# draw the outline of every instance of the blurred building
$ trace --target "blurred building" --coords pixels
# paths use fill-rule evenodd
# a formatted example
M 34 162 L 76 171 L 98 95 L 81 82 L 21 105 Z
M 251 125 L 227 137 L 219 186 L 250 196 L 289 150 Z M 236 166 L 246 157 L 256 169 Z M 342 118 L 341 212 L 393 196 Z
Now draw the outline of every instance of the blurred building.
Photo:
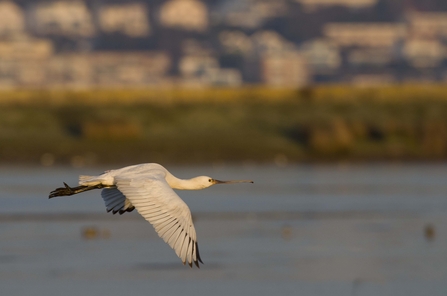
M 300 50 L 306 60 L 308 65 L 312 70 L 313 74 L 333 74 L 342 64 L 342 59 L 339 48 L 332 41 L 323 39 L 315 39 L 305 43 L 301 46 Z
M 161 25 L 165 27 L 181 29 L 189 31 L 193 31 L 204 32 L 208 27 L 208 9 L 204 3 L 198 0 L 169 0 L 160 7 L 159 18 Z
M 183 85 L 190 86 L 208 86 L 212 85 L 219 86 L 238 86 L 242 84 L 242 77 L 240 72 L 236 69 L 221 69 L 217 58 L 210 55 L 189 54 L 182 57 L 179 63 L 179 68 L 182 80 L 181 81 Z
M 269 86 L 292 88 L 298 88 L 307 85 L 310 81 L 310 72 L 305 59 L 303 55 L 295 51 L 289 51 L 291 52 L 266 53 L 261 58 L 262 82 Z
M 150 35 L 150 26 L 148 16 L 148 10 L 145 4 L 141 3 L 124 3 L 126 4 L 103 5 L 99 10 L 98 17 L 98 21 L 102 31 L 108 33 L 121 33 L 133 37 L 144 37 Z
M 46 79 L 51 82 L 51 86 L 60 87 L 85 88 L 91 86 L 95 86 L 96 77 L 95 76 L 95 65 L 91 64 L 92 58 L 87 54 L 82 54 L 64 53 L 53 57 L 47 61 Z
M 206 73 L 210 71 L 210 69 L 214 69 L 219 68 L 219 64 L 217 59 L 211 56 L 205 55 L 188 55 L 182 57 L 179 63 L 179 67 L 180 73 L 183 77 L 187 78 L 200 77 L 206 75 Z
M 19 34 L 24 34 L 26 29 L 25 24 L 26 24 L 24 12 L 22 10 L 18 5 L 11 1 L 2 1 L 0 4 L 0 35 L 2 38 L 15 36 Z
M 433 68 L 439 66 L 442 61 L 447 57 L 447 51 L 445 46 L 438 40 L 434 39 L 431 40 L 415 38 L 416 39 L 407 39 L 403 46 L 403 55 L 413 67 L 418 68 Z
M 296 46 L 291 42 L 286 39 L 278 33 L 274 31 L 270 30 L 266 30 L 264 31 L 259 31 L 253 34 L 251 37 L 252 42 L 255 52 L 260 53 L 275 53 L 286 52 L 291 51 L 296 49 Z
M 227 54 L 233 54 L 238 55 L 247 56 L 253 53 L 254 48 L 253 43 L 250 37 L 243 32 L 238 30 L 231 31 L 227 30 L 221 32 L 218 37 L 223 50 Z
M 287 2 L 284 0 L 229 0 L 220 2 L 220 3 L 213 12 L 213 20 L 231 27 L 250 28 L 259 28 L 268 20 L 277 17 L 283 16 L 287 14 Z
M 412 12 L 406 14 L 406 19 L 408 23 L 409 32 L 412 37 L 424 38 L 447 37 L 447 12 Z
M 429 5 L 421 0 L 413 0 L 413 6 L 404 1 L 354 0 L 189 0 L 100 0 L 96 1 L 74 0 L 2 0 L 0 4 L 0 87 L 45 87 L 138 86 L 169 82 L 198 86 L 220 85 L 235 86 L 245 83 L 260 83 L 274 86 L 297 87 L 311 83 L 337 82 L 363 84 L 374 84 L 398 81 L 444 81 L 447 76 L 447 11 L 441 11 L 445 7 L 432 1 Z M 430 11 L 417 11 L 422 7 Z
M 360 46 L 363 47 L 391 47 L 397 43 L 397 41 L 404 39 L 406 35 L 406 28 L 405 24 L 397 23 L 327 23 L 323 29 L 323 34 L 333 42 L 339 46 L 346 47 Z
M 53 46 L 51 41 L 46 39 L 40 39 L 28 37 L 25 35 L 19 35 L 21 38 L 16 37 L 11 40 L 0 40 L 0 87 L 10 87 L 31 85 L 36 86 L 41 86 L 45 85 L 45 75 L 46 63 L 53 54 Z
M 0 86 L 17 87 L 39 87 L 43 86 L 84 88 L 89 87 L 99 87 L 141 86 L 167 83 L 166 78 L 170 65 L 170 59 L 166 54 L 157 52 L 135 52 L 123 53 L 115 52 L 73 53 L 65 53 L 52 56 L 46 44 L 40 41 L 40 52 L 33 48 L 34 56 L 29 53 L 19 59 L 4 59 L 0 56 Z M 0 55 L 4 52 L 4 46 L 0 42 Z
M 51 41 L 47 39 L 40 39 L 28 37 L 23 36 L 23 38 L 11 40 L 0 40 L 0 60 L 38 60 L 47 59 L 53 55 L 53 46 Z
M 392 49 L 390 48 L 372 47 L 374 48 L 360 48 L 351 50 L 347 54 L 347 62 L 350 66 L 357 67 L 383 67 L 392 63 L 395 57 Z
M 84 2 L 74 0 L 76 1 L 64 1 L 38 2 L 33 5 L 30 12 L 30 27 L 37 35 L 59 35 L 68 36 L 91 37 L 95 34 L 95 28 L 92 14 Z
M 158 52 L 128 52 L 124 53 L 116 52 L 96 52 L 88 55 L 89 62 L 94 69 L 94 84 L 106 86 L 133 85 L 138 85 L 142 86 L 150 84 L 160 83 L 165 77 L 170 67 L 170 59 L 166 54 Z
M 351 9 L 359 9 L 364 8 L 371 7 L 376 4 L 379 0 L 294 0 L 303 5 L 306 11 L 312 11 L 316 10 L 320 8 L 324 8 L 334 6 L 347 7 Z

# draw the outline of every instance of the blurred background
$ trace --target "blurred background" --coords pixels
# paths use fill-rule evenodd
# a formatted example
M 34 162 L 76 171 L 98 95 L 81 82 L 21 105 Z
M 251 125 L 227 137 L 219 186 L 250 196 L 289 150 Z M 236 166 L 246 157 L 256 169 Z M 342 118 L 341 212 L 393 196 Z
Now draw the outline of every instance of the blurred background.
M 135 295 L 229 295 L 441 295 L 447 295 L 447 163 L 447 2 L 439 0 L 139 0 L 39 1 L 0 1 L 0 237 L 0 285 L 3 295 L 121 295 L 126 292 Z M 193 213 L 204 266 L 199 270 L 189 270 L 136 212 L 119 216 L 106 213 L 99 191 L 70 197 L 47 200 L 48 193 L 65 182 L 75 186 L 79 174 L 93 175 L 118 167 L 145 162 L 159 162 L 180 179 L 206 174 L 218 179 L 253 179 L 256 183 L 213 187 L 206 190 L 179 192 Z
M 396 82 L 442 82 L 446 80 L 446 44 L 447 28 L 446 3 L 441 0 L 293 0 L 206 0 L 150 0 L 132 1 L 106 0 L 84 1 L 36 1 L 19 0 L 0 2 L 0 87 L 106 87 L 163 85 L 212 86 L 238 86 L 248 83 L 295 88 L 313 83 L 330 82 L 349 83 L 360 85 L 389 84 Z

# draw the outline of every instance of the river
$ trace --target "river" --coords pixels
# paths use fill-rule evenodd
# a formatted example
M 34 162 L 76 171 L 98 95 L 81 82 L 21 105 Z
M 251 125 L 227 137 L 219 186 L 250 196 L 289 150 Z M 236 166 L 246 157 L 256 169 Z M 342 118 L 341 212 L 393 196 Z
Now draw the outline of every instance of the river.
M 75 185 L 79 174 L 97 174 L 106 168 L 36 167 L 0 167 L 0 285 L 1 295 L 218 295 L 332 295 L 375 295 L 379 296 L 447 295 L 447 164 L 379 164 L 297 165 L 281 167 L 248 164 L 241 166 L 219 165 L 215 166 L 167 167 L 176 177 L 187 178 L 199 175 L 209 175 L 217 179 L 254 179 L 254 184 L 217 185 L 202 191 L 178 191 L 179 195 L 186 201 L 193 213 L 203 264 L 200 269 L 185 267 L 174 253 L 156 234 L 151 226 L 135 212 L 118 215 L 107 214 L 98 191 L 48 200 L 48 193 L 65 182 Z

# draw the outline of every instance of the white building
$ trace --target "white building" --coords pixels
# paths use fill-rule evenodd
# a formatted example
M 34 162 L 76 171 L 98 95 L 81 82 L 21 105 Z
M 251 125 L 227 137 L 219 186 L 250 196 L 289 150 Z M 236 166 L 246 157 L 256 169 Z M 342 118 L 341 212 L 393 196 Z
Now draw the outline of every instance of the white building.
M 162 26 L 172 28 L 176 28 L 185 30 L 202 32 L 207 30 L 209 21 L 208 10 L 207 6 L 203 2 L 196 0 L 170 0 L 162 5 L 159 12 L 159 19 Z
M 8 40 L 0 41 L 0 60 L 40 60 L 47 59 L 52 56 L 54 51 L 53 44 L 50 40 L 44 39 L 26 38 L 16 40 Z
M 406 37 L 407 31 L 405 24 L 401 23 L 327 23 L 323 29 L 323 34 L 333 42 L 339 46 L 344 47 L 352 47 L 356 46 L 363 47 L 391 47 Z
M 147 85 L 164 83 L 171 64 L 169 56 L 161 52 L 96 52 L 92 53 L 66 53 L 54 55 L 48 55 L 41 54 L 41 56 L 24 58 L 24 57 L 4 59 L 0 57 L 0 87 L 69 87 L 78 88 L 101 87 L 121 87 L 125 86 L 142 87 Z M 0 55 L 4 49 L 0 42 Z
M 375 5 L 379 0 L 294 0 L 297 2 L 302 4 L 307 11 L 313 11 L 318 9 L 323 8 L 334 6 L 339 6 L 348 8 L 353 9 L 361 9 L 371 7 Z
M 284 0 L 228 0 L 222 2 L 213 13 L 213 20 L 220 22 L 233 27 L 249 28 L 254 29 L 259 27 L 268 19 L 285 15 L 287 12 L 288 3 Z
M 93 85 L 94 79 L 94 67 L 90 62 L 88 54 L 67 53 L 53 56 L 47 63 L 48 70 L 47 75 L 48 82 L 51 82 L 51 86 L 64 87 L 75 87 L 84 88 Z
M 307 62 L 309 66 L 314 74 L 328 74 L 339 68 L 342 62 L 342 59 L 340 53 L 339 48 L 331 42 L 323 39 L 317 39 L 306 42 L 302 45 L 300 50 Z
M 33 86 L 42 86 L 45 84 L 46 76 L 47 62 L 53 54 L 53 43 L 49 40 L 32 38 L 25 35 L 20 35 L 20 38 L 5 39 L 0 42 L 0 87 Z
M 440 41 L 435 39 L 431 40 L 417 39 L 408 39 L 405 43 L 402 50 L 403 52 L 403 56 L 409 61 L 411 65 L 417 68 L 429 68 L 438 66 L 446 57 L 447 52 L 445 46 L 442 45 Z
M 31 12 L 32 23 L 32 28 L 37 34 L 46 35 L 60 35 L 71 36 L 90 37 L 95 34 L 95 30 L 92 15 L 83 1 L 73 1 L 38 2 L 33 8 Z
M 99 9 L 98 17 L 101 30 L 107 33 L 112 33 L 119 32 L 132 37 L 144 37 L 150 35 L 150 26 L 148 16 L 148 10 L 145 4 L 139 3 L 125 3 L 127 4 L 105 5 Z
M 251 40 L 255 51 L 259 53 L 274 53 L 287 52 L 295 50 L 295 45 L 287 40 L 275 31 L 260 31 L 255 33 L 251 36 Z
M 406 17 L 409 27 L 410 34 L 414 37 L 422 38 L 447 37 L 447 12 L 413 12 L 407 14 Z
M 252 54 L 253 50 L 253 43 L 250 37 L 245 34 L 243 31 L 224 31 L 219 34 L 219 40 L 223 48 L 226 53 L 235 54 L 240 54 L 246 56 Z
M 202 87 L 211 85 L 228 86 L 238 86 L 242 84 L 242 76 L 238 69 L 221 69 L 219 63 L 215 57 L 208 55 L 184 55 L 179 62 L 179 70 L 182 77 L 182 85 L 189 86 Z
M 0 36 L 13 36 L 19 34 L 23 34 L 25 30 L 25 19 L 24 14 L 22 10 L 18 5 L 13 2 L 9 1 L 0 1 Z
M 304 86 L 309 83 L 311 75 L 306 61 L 303 55 L 295 51 L 290 51 L 292 52 L 270 53 L 264 54 L 261 59 L 262 78 L 262 82 L 269 86 L 276 87 L 296 88 Z

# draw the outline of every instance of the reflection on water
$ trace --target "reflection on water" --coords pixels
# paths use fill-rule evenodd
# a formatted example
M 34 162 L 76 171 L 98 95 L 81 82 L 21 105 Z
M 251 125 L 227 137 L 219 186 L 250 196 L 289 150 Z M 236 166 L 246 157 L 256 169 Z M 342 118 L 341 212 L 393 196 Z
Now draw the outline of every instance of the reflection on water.
M 198 270 L 183 266 L 172 250 L 156 235 L 151 226 L 135 213 L 127 213 L 123 216 L 106 214 L 99 192 L 48 200 L 48 193 L 63 182 L 75 185 L 78 173 L 95 174 L 100 171 L 94 169 L 48 168 L 0 167 L 0 285 L 3 295 L 131 295 L 229 295 L 399 295 L 447 295 L 447 259 L 447 165 L 410 165 L 310 166 L 280 167 L 223 167 L 167 168 L 180 178 L 206 174 L 220 179 L 251 178 L 256 183 L 212 187 L 202 191 L 184 191 L 178 192 L 190 206 L 193 213 L 204 265 Z

